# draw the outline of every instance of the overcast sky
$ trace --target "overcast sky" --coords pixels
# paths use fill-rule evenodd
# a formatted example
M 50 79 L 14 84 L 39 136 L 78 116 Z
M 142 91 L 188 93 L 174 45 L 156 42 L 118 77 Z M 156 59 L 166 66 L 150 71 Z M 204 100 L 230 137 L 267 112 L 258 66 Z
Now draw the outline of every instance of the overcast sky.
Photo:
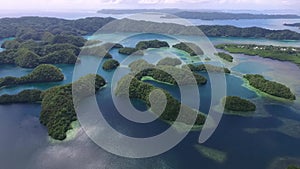
M 299 11 L 300 5 L 300 0 L 0 0 L 1 3 L 0 10 L 52 10 L 73 9 L 77 9 L 96 10 L 106 8 L 171 8 L 198 9 L 230 9 L 243 10 L 247 9 L 256 10 L 261 10 L 284 9 L 282 10 L 291 9 Z

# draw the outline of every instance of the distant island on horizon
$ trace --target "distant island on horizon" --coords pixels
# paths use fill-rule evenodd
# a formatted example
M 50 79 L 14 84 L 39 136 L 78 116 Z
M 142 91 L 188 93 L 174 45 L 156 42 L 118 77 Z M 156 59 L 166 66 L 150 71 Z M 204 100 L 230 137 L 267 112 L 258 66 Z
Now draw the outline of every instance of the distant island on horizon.
M 227 12 L 212 10 L 183 10 L 175 8 L 168 8 L 164 9 L 104 9 L 97 11 L 97 13 L 108 14 L 133 14 L 149 12 L 166 13 L 171 14 L 163 17 L 164 18 L 169 18 L 171 19 L 177 16 L 182 18 L 189 19 L 213 20 L 230 20 L 251 19 L 300 19 L 300 16 L 295 14 L 271 14 L 257 13 L 257 14 L 245 12 L 240 12 L 236 13 L 232 12 Z

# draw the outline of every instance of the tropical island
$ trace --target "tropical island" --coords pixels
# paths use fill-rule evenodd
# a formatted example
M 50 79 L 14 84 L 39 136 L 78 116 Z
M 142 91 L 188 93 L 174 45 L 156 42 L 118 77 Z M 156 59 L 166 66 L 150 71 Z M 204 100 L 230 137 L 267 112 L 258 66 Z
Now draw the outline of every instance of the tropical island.
M 0 87 L 14 86 L 17 85 L 32 83 L 38 83 L 53 82 L 62 81 L 64 78 L 64 76 L 60 69 L 52 65 L 42 64 L 35 68 L 32 72 L 27 75 L 20 77 L 15 77 L 7 76 L 9 77 L 0 78 Z
M 209 72 L 214 72 L 225 73 L 229 74 L 232 72 L 227 68 L 222 67 L 209 64 L 197 64 L 199 65 L 191 64 L 186 64 L 188 65 L 183 65 L 182 68 L 188 69 L 192 71 Z
M 76 114 L 73 101 L 79 102 L 83 98 L 95 94 L 94 92 L 97 91 L 106 84 L 105 80 L 99 75 L 90 74 L 80 78 L 78 81 L 69 84 L 61 86 L 54 87 L 47 90 L 42 94 L 42 108 L 40 118 L 40 122 L 45 125 L 48 130 L 49 136 L 57 140 L 64 140 L 66 137 L 66 132 L 71 129 L 71 123 L 77 120 Z M 90 83 L 94 81 L 96 83 Z
M 162 59 L 155 65 L 166 65 L 173 66 L 177 66 L 182 64 L 182 61 L 181 60 L 177 58 L 166 57 Z
M 300 23 L 286 24 L 286 23 L 283 25 L 287 26 L 296 27 L 300 28 Z
M 233 96 L 226 96 L 228 97 L 224 98 L 225 104 L 225 110 L 232 111 L 244 112 L 255 111 L 256 109 L 256 105 L 248 100 L 240 98 L 241 97 Z
M 226 53 L 223 52 L 219 52 L 214 55 L 216 55 L 220 57 L 220 58 L 229 62 L 233 62 L 233 57 L 230 55 Z
M 144 55 L 143 51 L 136 48 L 126 47 L 122 47 L 124 48 L 120 48 L 118 52 L 121 54 L 128 55 Z
M 185 105 L 183 105 L 178 101 L 170 94 L 166 91 L 158 88 L 150 84 L 141 81 L 134 77 L 130 75 L 126 75 L 119 81 L 115 90 L 116 96 L 129 96 L 129 98 L 139 99 L 146 103 L 149 108 L 150 106 L 152 112 L 159 115 L 162 120 L 173 123 L 176 119 L 181 107 L 186 114 L 185 119 L 181 119 L 184 121 L 176 121 L 183 123 L 187 125 L 194 125 L 189 123 L 191 121 L 196 118 L 195 125 L 200 125 L 204 124 L 206 117 L 201 113 L 197 111 L 192 109 Z M 151 108 L 151 104 L 156 105 L 160 105 L 159 100 L 164 97 L 161 95 L 165 95 L 167 101 L 166 106 L 161 115 L 160 114 L 160 110 L 155 110 L 156 107 L 152 107 Z M 152 94 L 155 90 L 159 90 L 163 92 L 163 93 L 156 92 L 156 93 L 152 95 L 153 99 L 149 100 L 150 94 Z M 129 87 L 129 93 L 125 90 Z
M 289 61 L 294 63 L 298 65 L 300 65 L 300 48 L 292 47 L 284 47 L 268 45 L 264 45 L 244 44 L 219 44 L 221 45 L 216 45 L 216 48 L 220 49 L 225 50 L 231 53 L 239 53 L 248 55 L 253 56 L 258 56 L 266 58 L 269 58 L 282 61 Z
M 2 48 L 6 49 L 0 53 L 0 64 L 14 64 L 21 67 L 28 68 L 33 68 L 41 64 L 73 64 L 76 62 L 78 54 L 80 53 L 80 49 L 81 45 L 83 45 L 85 41 L 82 37 L 78 37 L 69 35 L 48 35 L 52 37 L 49 40 L 35 41 L 31 39 L 22 40 L 18 39 L 8 40 L 2 44 Z
M 147 61 L 143 60 L 138 60 L 133 62 L 129 65 L 129 66 L 132 72 L 136 72 L 138 73 L 134 76 L 139 80 L 152 80 L 149 77 L 157 81 L 170 84 L 173 85 L 192 85 L 196 83 L 199 85 L 202 85 L 207 83 L 207 79 L 203 76 L 199 74 L 195 73 L 192 72 L 185 69 L 167 65 L 160 65 L 156 66 L 148 63 Z M 172 71 L 172 74 L 167 73 Z
M 10 95 L 6 94 L 0 96 L 0 104 L 4 104 L 19 103 L 37 103 L 42 101 L 42 96 L 41 98 L 42 91 L 40 90 L 33 89 L 29 89 L 27 90 L 23 90 L 23 91 L 19 93 L 14 95 Z
M 182 50 L 186 52 L 192 56 L 203 55 L 204 53 L 202 49 L 197 45 L 193 43 L 187 42 L 181 42 L 172 46 L 174 48 L 178 48 L 176 49 Z
M 290 100 L 296 100 L 296 97 L 287 86 L 284 85 L 276 82 L 267 80 L 261 75 L 255 74 L 257 75 L 246 74 L 248 75 L 244 75 L 244 78 L 248 81 L 251 86 L 263 92 L 271 95 L 274 96 Z
M 169 47 L 169 45 L 166 41 L 154 40 L 150 40 L 148 41 L 141 41 L 136 44 L 136 49 L 143 50 L 150 48 L 156 48 Z
M 111 59 L 106 60 L 103 64 L 102 67 L 104 70 L 111 70 L 117 68 L 120 64 L 117 60 Z

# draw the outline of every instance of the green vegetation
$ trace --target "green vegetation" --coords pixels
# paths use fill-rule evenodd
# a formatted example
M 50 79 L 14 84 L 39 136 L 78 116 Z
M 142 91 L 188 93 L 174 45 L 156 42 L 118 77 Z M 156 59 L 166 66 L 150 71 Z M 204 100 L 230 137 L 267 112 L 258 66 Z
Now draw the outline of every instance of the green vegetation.
M 191 64 L 186 64 L 188 65 L 183 65 L 182 68 L 189 69 L 192 71 L 196 71 L 209 72 L 219 72 L 223 73 L 222 72 L 230 74 L 232 72 L 227 68 L 225 68 L 221 67 L 208 64 L 201 64 L 197 65 Z
M 47 127 L 49 135 L 53 138 L 59 140 L 64 140 L 66 137 L 66 133 L 71 127 L 71 123 L 77 120 L 76 113 L 74 107 L 73 100 L 73 96 L 76 96 L 75 100 L 79 101 L 83 98 L 94 94 L 95 91 L 97 91 L 106 84 L 105 80 L 101 76 L 89 74 L 89 75 L 82 77 L 77 81 L 73 83 L 73 92 L 76 94 L 72 96 L 72 84 L 68 84 L 63 86 L 54 87 L 45 91 L 42 95 L 42 109 L 40 117 L 40 122 Z M 96 83 L 91 83 L 94 81 Z
M 0 104 L 4 104 L 19 103 L 34 103 L 42 101 L 41 95 L 42 93 L 42 91 L 34 89 L 32 90 L 25 90 L 15 95 L 9 95 L 5 94 L 0 96 Z
M 0 78 L 0 87 L 9 86 L 19 85 L 23 84 L 34 83 L 52 82 L 61 81 L 64 79 L 64 75 L 62 74 L 61 70 L 56 67 L 52 65 L 42 64 L 35 68 L 32 72 L 25 76 L 19 77 L 15 77 L 7 76 L 9 77 Z
M 27 41 L 7 40 L 3 46 L 7 49 L 0 53 L 0 64 L 15 64 L 21 67 L 28 68 L 33 68 L 41 64 L 47 63 L 48 64 L 72 64 L 76 63 L 77 56 L 80 52 L 80 48 L 70 43 L 62 43 L 52 44 L 49 42 L 44 41 L 40 41 L 26 40 Z M 63 42 L 65 41 L 60 41 Z
M 187 123 L 193 119 L 190 118 L 196 118 L 196 120 L 195 124 L 198 125 L 203 125 L 205 121 L 205 116 L 201 114 L 197 111 L 192 109 L 185 105 L 180 105 L 182 104 L 180 102 L 173 98 L 173 96 L 166 91 L 158 88 L 150 84 L 140 81 L 134 77 L 130 75 L 125 75 L 118 83 L 115 92 L 116 96 L 128 96 L 133 99 L 139 99 L 143 101 L 150 107 L 152 112 L 156 114 L 160 114 L 160 110 L 156 110 L 156 106 L 152 107 L 151 107 L 151 103 L 153 105 L 161 105 L 160 100 L 160 99 L 164 97 L 163 95 L 165 95 L 167 101 L 166 106 L 161 115 L 160 116 L 161 119 L 166 121 L 173 122 L 175 121 L 178 115 L 181 106 L 182 106 L 183 110 L 187 115 L 183 121 L 178 121 L 189 125 L 195 125 Z M 154 92 L 157 94 L 152 94 L 154 90 L 158 90 L 163 92 Z M 150 99 L 150 94 L 151 92 L 152 98 L 150 102 Z M 129 93 L 125 90 L 129 88 Z
M 216 55 L 225 60 L 229 62 L 233 62 L 233 57 L 230 55 L 226 53 L 222 52 L 218 52 Z
M 179 68 L 172 66 L 165 65 L 155 66 L 150 64 L 144 60 L 137 60 L 129 65 L 129 68 L 130 66 L 132 72 L 139 72 L 134 76 L 139 80 L 140 80 L 144 77 L 148 76 L 158 81 L 171 84 L 174 85 L 191 85 L 195 84 L 195 82 L 198 84 L 205 84 L 207 83 L 207 79 L 205 77 L 185 69 Z M 173 74 L 169 74 L 168 72 L 172 73 Z
M 162 59 L 156 64 L 159 65 L 163 65 L 176 66 L 181 64 L 182 63 L 180 59 L 176 58 L 167 57 Z
M 60 19 L 56 18 L 44 17 L 21 17 L 19 18 L 4 18 L 0 19 L 0 38 L 16 37 L 23 40 L 33 39 L 34 40 L 41 40 L 49 38 L 49 33 L 56 35 L 60 34 L 81 36 L 95 33 L 96 31 L 104 25 L 114 20 L 113 18 L 88 17 L 88 18 L 73 20 Z
M 267 80 L 261 75 L 253 75 L 247 74 L 249 75 L 244 75 L 244 78 L 248 80 L 249 84 L 255 88 L 261 91 L 274 96 L 291 100 L 295 100 L 296 98 L 296 97 L 287 86 L 284 85 L 279 83 Z
M 150 48 L 158 48 L 165 47 L 169 47 L 169 44 L 165 41 L 154 40 L 150 40 L 148 41 L 141 41 L 136 44 L 136 49 L 140 50 L 144 50 Z
M 105 70 L 111 70 L 116 68 L 120 65 L 118 61 L 113 59 L 108 59 L 110 60 L 106 60 L 103 64 L 102 68 Z
M 198 26 L 203 32 L 206 36 L 211 37 L 233 37 L 254 38 L 264 38 L 274 40 L 300 40 L 300 34 L 296 32 L 288 30 L 272 30 L 256 27 L 241 28 L 233 26 L 225 25 L 200 25 L 202 26 Z
M 136 48 L 124 47 L 122 48 L 120 48 L 119 51 L 120 54 L 129 55 L 144 55 L 143 51 Z
M 290 165 L 286 168 L 289 169 L 300 169 L 300 167 L 294 165 Z
M 256 55 L 262 57 L 269 58 L 282 61 L 289 61 L 294 63 L 300 65 L 300 48 L 292 47 L 284 47 L 268 45 L 264 45 L 244 44 L 221 44 L 216 46 L 217 48 L 225 50 L 231 53 L 240 53 L 253 56 Z
M 202 49 L 197 45 L 193 43 L 187 42 L 181 42 L 172 46 L 174 48 L 178 48 L 176 49 L 182 50 L 188 53 L 192 56 L 203 55 L 204 53 Z
M 255 111 L 256 109 L 256 105 L 253 103 L 245 99 L 239 98 L 241 97 L 233 96 L 227 96 L 225 99 L 225 109 L 231 111 L 238 111 L 242 112 Z
M 18 66 L 26 68 L 33 68 L 37 66 L 38 64 L 39 66 L 39 56 L 31 51 L 27 50 L 29 49 L 22 48 L 16 52 L 16 56 L 18 57 L 15 58 L 15 62 Z

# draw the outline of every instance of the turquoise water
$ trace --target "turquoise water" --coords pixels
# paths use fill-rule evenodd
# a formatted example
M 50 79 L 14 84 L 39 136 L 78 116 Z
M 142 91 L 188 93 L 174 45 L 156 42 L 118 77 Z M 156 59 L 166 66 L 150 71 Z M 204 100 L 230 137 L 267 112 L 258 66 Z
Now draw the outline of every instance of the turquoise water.
M 216 131 L 209 140 L 202 145 L 225 152 L 227 158 L 222 164 L 206 157 L 195 148 L 200 132 L 196 131 L 190 132 L 182 142 L 169 151 L 156 157 L 144 159 L 130 159 L 118 157 L 103 150 L 93 143 L 81 129 L 76 138 L 68 142 L 56 144 L 49 142 L 46 129 L 38 122 L 40 104 L 13 104 L 0 106 L 0 133 L 4 136 L 0 138 L 0 163 L 3 168 L 57 169 L 108 168 L 137 169 L 144 168 L 151 169 L 156 168 L 179 169 L 197 169 L 201 168 L 210 169 L 235 169 L 239 168 L 248 169 L 268 169 L 274 160 L 281 157 L 300 158 L 300 133 L 289 132 L 291 119 L 294 128 L 300 125 L 299 103 L 286 103 L 258 95 L 245 87 L 242 79 L 235 75 L 226 75 L 227 89 L 228 95 L 237 95 L 251 100 L 257 104 L 258 109 L 253 116 L 245 117 L 229 115 L 224 115 Z M 106 72 L 100 67 L 97 72 L 104 77 L 108 83 L 107 87 L 100 91 L 97 95 L 98 104 L 104 116 L 115 129 L 132 136 L 143 137 L 160 133 L 168 128 L 167 124 L 159 120 L 146 124 L 139 124 L 131 122 L 123 118 L 114 107 L 111 96 L 111 78 L 115 72 Z M 239 55 L 234 55 L 234 59 L 239 61 L 233 67 L 233 71 L 237 73 L 258 73 L 266 75 L 271 79 L 281 79 L 293 87 L 299 99 L 300 94 L 299 85 L 299 68 L 289 63 L 249 56 Z M 46 84 L 33 84 L 1 89 L 0 94 L 8 93 L 12 94 L 30 88 L 46 89 L 56 85 L 66 84 L 72 82 L 73 65 L 56 65 L 64 72 L 65 80 L 61 82 Z M 209 110 L 211 94 L 210 81 L 208 85 L 199 86 L 201 104 L 199 110 L 205 113 Z M 31 70 L 3 64 L 0 68 L 0 76 L 22 76 L 28 74 Z M 99 58 L 91 56 L 81 56 L 81 61 L 79 65 L 84 74 L 91 71 L 93 66 L 97 66 Z M 132 46 L 139 41 L 148 39 L 157 38 L 173 42 L 170 38 L 146 34 L 127 39 L 122 42 L 128 46 Z M 177 87 L 150 81 L 146 82 L 167 90 L 176 98 L 180 99 L 180 93 Z M 152 49 L 146 51 L 145 56 L 149 56 L 151 63 L 165 54 L 161 49 Z M 110 52 L 116 60 L 122 61 L 127 58 L 126 63 L 144 57 L 140 56 L 129 57 L 119 54 L 115 49 Z M 212 38 L 212 43 L 216 44 L 234 40 L 246 42 L 255 41 L 250 39 Z M 261 43 L 298 45 L 299 42 L 262 41 Z M 133 100 L 135 107 L 141 110 L 146 110 L 145 105 L 137 100 Z M 185 57 L 182 53 L 171 50 L 166 52 Z M 203 75 L 209 78 L 207 73 L 197 72 Z M 287 82 L 285 78 L 294 80 Z

